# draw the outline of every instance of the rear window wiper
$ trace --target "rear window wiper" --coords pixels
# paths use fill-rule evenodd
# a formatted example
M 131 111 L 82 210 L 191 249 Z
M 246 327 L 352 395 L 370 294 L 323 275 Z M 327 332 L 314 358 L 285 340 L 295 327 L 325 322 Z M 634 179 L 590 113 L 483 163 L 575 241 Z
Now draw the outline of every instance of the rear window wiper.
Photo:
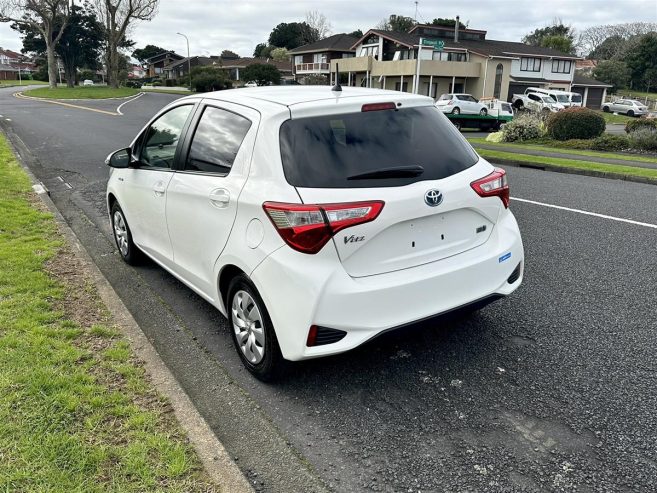
M 377 179 L 413 177 L 421 175 L 424 171 L 423 167 L 419 165 L 413 165 L 409 166 L 403 166 L 383 168 L 376 170 L 366 172 L 352 175 L 347 177 L 347 180 Z

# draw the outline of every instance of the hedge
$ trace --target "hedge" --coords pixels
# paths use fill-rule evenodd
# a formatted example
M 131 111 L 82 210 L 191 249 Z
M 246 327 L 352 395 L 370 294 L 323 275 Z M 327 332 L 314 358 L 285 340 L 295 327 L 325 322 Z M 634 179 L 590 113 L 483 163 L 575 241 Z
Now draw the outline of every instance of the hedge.
M 590 139 L 598 137 L 604 133 L 606 126 L 605 118 L 597 112 L 587 108 L 579 107 L 571 107 L 550 115 L 546 122 L 548 135 L 557 140 L 582 139 Z

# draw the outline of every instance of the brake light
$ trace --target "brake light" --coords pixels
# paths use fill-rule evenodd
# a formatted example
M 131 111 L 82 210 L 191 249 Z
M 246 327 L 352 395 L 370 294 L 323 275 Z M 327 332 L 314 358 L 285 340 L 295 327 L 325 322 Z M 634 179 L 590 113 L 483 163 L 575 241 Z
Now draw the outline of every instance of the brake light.
M 452 105 L 454 104 L 453 100 L 448 100 L 447 105 Z
M 508 208 L 510 200 L 509 188 L 505 170 L 496 167 L 493 172 L 485 177 L 471 183 L 471 186 L 477 194 L 483 197 L 499 196 L 502 201 L 505 208 Z
M 364 112 L 372 111 L 391 110 L 395 110 L 396 106 L 394 102 L 386 102 L 384 103 L 376 103 L 366 104 L 362 106 L 361 111 Z
M 291 247 L 303 253 L 314 254 L 320 251 L 327 242 L 340 230 L 359 224 L 370 222 L 378 216 L 385 204 L 381 200 L 364 202 L 329 204 L 294 204 L 270 202 L 263 203 L 263 208 L 284 241 Z

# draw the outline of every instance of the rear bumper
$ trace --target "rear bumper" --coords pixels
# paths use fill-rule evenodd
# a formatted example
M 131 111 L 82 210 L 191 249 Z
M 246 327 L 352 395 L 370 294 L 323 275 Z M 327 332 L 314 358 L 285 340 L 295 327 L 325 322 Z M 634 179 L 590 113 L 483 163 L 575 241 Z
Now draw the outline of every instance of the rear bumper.
M 404 270 L 360 278 L 352 278 L 343 269 L 334 248 L 326 247 L 316 255 L 304 255 L 286 247 L 280 248 L 261 263 L 251 275 L 262 296 L 274 324 L 283 356 L 289 360 L 299 360 L 335 354 L 352 349 L 386 331 L 422 321 L 467 305 L 508 295 L 522 283 L 524 251 L 516 220 L 511 213 L 505 212 L 486 243 L 469 251 L 438 261 Z M 348 334 L 338 342 L 321 346 L 307 347 L 306 340 L 311 324 L 344 331 Z M 521 273 L 513 283 L 507 281 L 518 265 Z

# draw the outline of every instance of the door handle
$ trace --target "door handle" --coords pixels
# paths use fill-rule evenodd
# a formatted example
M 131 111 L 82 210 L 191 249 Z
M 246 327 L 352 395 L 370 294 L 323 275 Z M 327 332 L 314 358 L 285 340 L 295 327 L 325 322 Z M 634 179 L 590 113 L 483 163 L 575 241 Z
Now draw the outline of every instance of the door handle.
M 163 181 L 159 181 L 154 184 L 153 189 L 155 195 L 158 196 L 163 196 L 166 190 L 165 186 Z
M 210 192 L 209 197 L 210 203 L 214 206 L 218 208 L 225 208 L 228 206 L 230 199 L 230 194 L 228 190 L 222 189 L 216 189 Z

